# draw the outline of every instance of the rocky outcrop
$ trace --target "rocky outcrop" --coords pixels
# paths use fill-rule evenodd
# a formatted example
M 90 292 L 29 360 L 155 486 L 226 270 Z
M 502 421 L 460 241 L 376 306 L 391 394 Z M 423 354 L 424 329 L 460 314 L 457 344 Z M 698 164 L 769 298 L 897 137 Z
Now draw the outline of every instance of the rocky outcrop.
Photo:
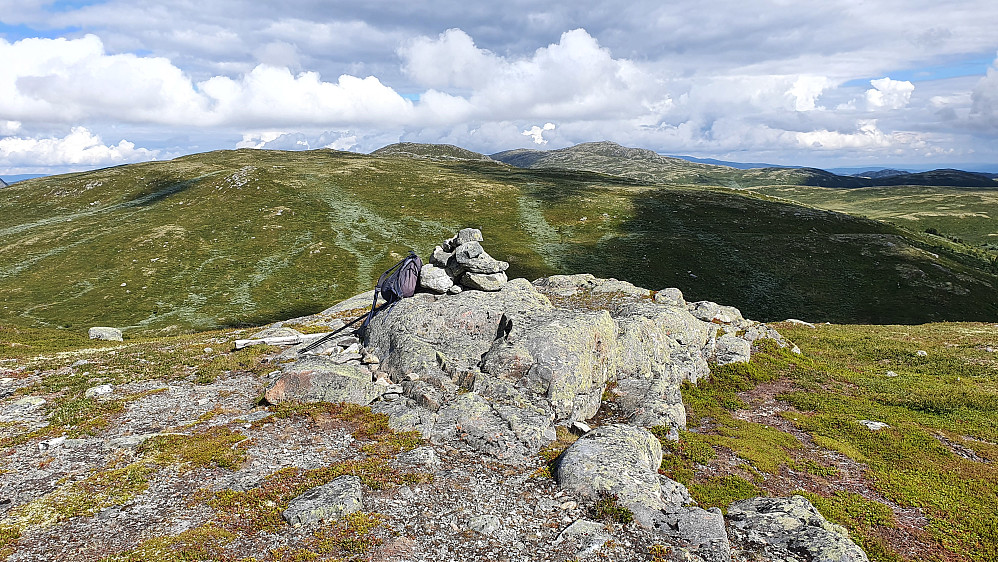
M 861 548 L 849 539 L 848 533 L 843 527 L 826 521 L 809 501 L 800 495 L 787 498 L 771 498 L 759 497 L 735 502 L 728 509 L 728 517 L 732 540 L 745 550 L 754 553 L 755 559 L 778 560 L 792 562 L 867 562 L 868 558 Z
M 267 401 L 296 400 L 346 401 L 372 405 L 375 410 L 389 415 L 396 428 L 417 429 L 427 438 L 459 438 L 492 455 L 513 459 L 533 454 L 556 437 L 555 427 L 589 420 L 608 397 L 633 426 L 644 427 L 664 426 L 674 439 L 687 422 L 679 388 L 684 381 L 695 383 L 709 375 L 709 362 L 748 361 L 753 341 L 768 337 L 785 346 L 779 334 L 764 325 L 744 319 L 736 309 L 707 302 L 687 303 L 677 288 L 653 292 L 616 279 L 599 279 L 589 274 L 552 276 L 532 282 L 519 278 L 479 291 L 472 282 L 451 294 L 453 276 L 496 275 L 471 272 L 506 266 L 483 252 L 480 231 L 467 228 L 438 247 L 422 275 L 427 281 L 442 280 L 433 293 L 419 293 L 375 313 L 366 334 L 366 346 L 350 336 L 324 351 L 328 358 L 300 357 L 292 350 L 280 357 L 298 360 L 286 366 L 265 394 Z M 363 306 L 365 294 L 329 310 L 335 313 Z

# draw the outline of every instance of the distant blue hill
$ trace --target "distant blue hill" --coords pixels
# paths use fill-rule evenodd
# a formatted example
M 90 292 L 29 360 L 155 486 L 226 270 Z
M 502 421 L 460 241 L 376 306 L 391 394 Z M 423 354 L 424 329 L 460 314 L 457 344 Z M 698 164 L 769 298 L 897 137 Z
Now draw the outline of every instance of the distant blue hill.
M 687 161 L 705 164 L 725 166 L 737 169 L 775 168 L 799 168 L 803 166 L 791 166 L 762 163 L 747 163 L 726 161 L 710 158 L 699 158 L 690 156 L 678 155 L 666 155 L 670 157 L 682 159 Z
M 8 175 L 0 176 L 0 181 L 2 181 L 8 185 L 20 181 L 41 177 L 45 177 L 49 174 L 12 174 Z

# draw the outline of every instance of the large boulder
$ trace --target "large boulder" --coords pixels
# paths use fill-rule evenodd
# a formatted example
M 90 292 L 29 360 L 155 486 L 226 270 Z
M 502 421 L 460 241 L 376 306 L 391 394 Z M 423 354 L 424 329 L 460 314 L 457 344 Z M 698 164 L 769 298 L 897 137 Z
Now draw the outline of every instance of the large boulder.
M 728 519 L 732 540 L 743 549 L 762 559 L 816 562 L 867 562 L 868 558 L 861 548 L 850 539 L 846 530 L 841 526 L 828 522 L 806 498 L 797 495 L 787 498 L 774 498 L 758 497 L 735 502 L 728 509 Z
M 694 506 L 676 505 L 676 499 L 687 504 L 688 494 L 682 486 L 656 473 L 662 462 L 662 447 L 657 438 L 645 429 L 628 425 L 616 424 L 599 427 L 584 435 L 564 451 L 558 460 L 554 475 L 559 485 L 581 496 L 595 499 L 602 494 L 611 494 L 617 498 L 618 503 L 631 510 L 637 523 L 686 547 L 705 560 L 713 562 L 728 562 L 731 557 L 723 516 L 718 509 L 704 510 Z
M 273 381 L 264 394 L 264 398 L 269 402 L 274 404 L 286 401 L 313 402 L 321 401 L 330 402 L 345 402 L 363 405 L 368 405 L 384 393 L 384 387 L 373 382 L 371 372 L 356 365 L 338 363 L 335 359 L 328 357 L 305 355 L 284 369 L 280 377 Z

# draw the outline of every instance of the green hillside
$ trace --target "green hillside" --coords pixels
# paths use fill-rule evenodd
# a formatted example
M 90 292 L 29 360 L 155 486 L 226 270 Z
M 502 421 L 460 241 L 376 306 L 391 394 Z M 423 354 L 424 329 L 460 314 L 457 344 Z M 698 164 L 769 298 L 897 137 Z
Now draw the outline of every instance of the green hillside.
M 435 244 L 465 225 L 483 229 L 489 253 L 511 262 L 510 275 L 531 278 L 559 272 L 585 272 L 628 280 L 648 288 L 680 287 L 689 300 L 708 299 L 739 306 L 748 317 L 766 320 L 799 317 L 815 321 L 916 323 L 937 320 L 998 320 L 998 280 L 971 258 L 930 244 L 935 237 L 916 238 L 890 225 L 714 188 L 658 185 L 590 172 L 519 169 L 489 161 L 386 157 L 325 150 L 305 152 L 243 150 L 206 153 L 176 159 L 24 181 L 5 188 L 0 198 L 0 324 L 79 328 L 110 324 L 137 333 L 166 333 L 263 323 L 312 312 L 371 287 L 378 275 L 411 248 L 426 256 Z
M 990 245 L 994 249 L 998 249 L 998 190 L 966 187 L 904 185 L 897 186 L 871 187 L 847 190 L 802 186 L 769 186 L 753 188 L 756 192 L 786 199 L 817 207 L 891 222 L 917 232 L 933 229 L 941 234 L 958 238 L 970 245 L 978 247 Z

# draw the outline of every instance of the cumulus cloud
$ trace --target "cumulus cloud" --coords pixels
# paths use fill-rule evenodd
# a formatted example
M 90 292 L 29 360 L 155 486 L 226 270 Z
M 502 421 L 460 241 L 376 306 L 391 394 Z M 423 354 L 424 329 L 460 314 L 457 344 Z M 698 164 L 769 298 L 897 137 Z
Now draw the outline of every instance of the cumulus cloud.
M 920 147 L 924 145 L 922 138 L 918 135 L 900 132 L 886 133 L 879 128 L 877 120 L 859 120 L 856 124 L 856 131 L 844 133 L 839 131 L 819 130 L 795 133 L 796 140 L 803 147 L 813 149 L 830 150 L 884 148 L 890 148 L 902 145 L 915 145 Z
M 653 73 L 626 59 L 616 58 L 585 30 L 577 29 L 563 33 L 558 42 L 536 50 L 527 57 L 502 57 L 477 46 L 463 30 L 450 29 L 434 39 L 422 37 L 399 49 L 405 73 L 425 86 L 437 89 L 453 87 L 463 91 L 459 96 L 467 102 L 462 109 L 471 116 L 494 119 L 527 118 L 614 118 L 637 115 L 669 107 L 670 101 L 664 82 Z M 452 96 L 421 99 L 421 104 L 432 110 L 436 104 L 462 105 Z
M 871 80 L 872 89 L 866 90 L 865 97 L 868 109 L 873 110 L 878 110 L 882 109 L 893 110 L 904 108 L 909 104 L 912 93 L 916 87 L 909 81 L 898 81 L 886 77 L 879 79 Z
M 548 122 L 543 125 L 543 127 L 537 126 L 533 126 L 529 129 L 522 132 L 522 135 L 531 137 L 535 144 L 547 144 L 548 141 L 543 138 L 543 132 L 553 130 L 556 128 L 555 124 Z
M 983 126 L 998 129 L 998 59 L 996 59 L 983 78 L 976 84 L 971 95 L 971 114 L 974 118 L 980 119 Z
M 196 126 L 327 125 L 341 123 L 398 123 L 411 119 L 412 103 L 373 76 L 362 78 L 342 74 L 336 82 L 325 82 L 314 72 L 292 73 L 288 68 L 262 64 L 236 78 L 217 76 L 195 83 L 166 58 L 107 54 L 100 39 L 92 34 L 79 39 L 27 39 L 11 44 L 0 38 L 0 60 L 10 61 L 8 71 L 0 75 L 0 114 L 25 122 L 75 122 L 92 120 Z M 261 56 L 276 57 L 293 55 L 286 47 L 278 46 Z
M 816 100 L 823 92 L 826 89 L 834 84 L 829 78 L 822 76 L 802 75 L 796 79 L 788 93 L 794 100 L 794 109 L 797 111 L 810 111 L 816 109 Z
M 136 147 L 131 141 L 123 140 L 113 145 L 105 145 L 101 137 L 82 127 L 74 127 L 67 136 L 59 138 L 32 138 L 10 137 L 0 138 L 0 165 L 12 168 L 33 168 L 43 166 L 63 167 L 70 166 L 99 167 L 157 159 L 159 151 Z

